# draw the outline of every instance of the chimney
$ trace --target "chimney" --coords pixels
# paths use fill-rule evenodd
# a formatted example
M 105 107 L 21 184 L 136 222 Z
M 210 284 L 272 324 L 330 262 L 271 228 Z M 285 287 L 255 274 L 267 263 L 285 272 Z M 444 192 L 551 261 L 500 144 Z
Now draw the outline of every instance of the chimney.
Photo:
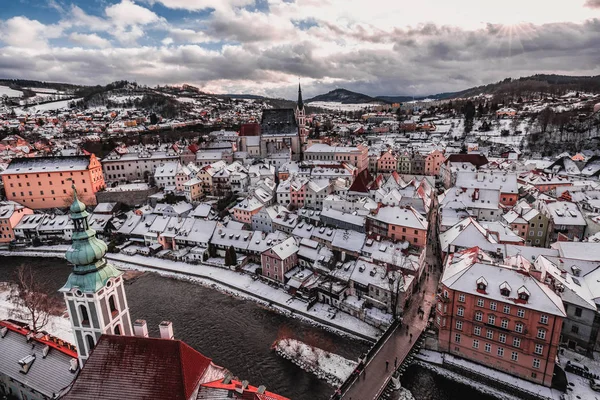
M 162 321 L 159 325 L 160 333 L 160 337 L 163 339 L 174 339 L 173 329 L 172 322 L 170 321 Z
M 134 322 L 133 326 L 134 330 L 134 336 L 143 337 L 148 337 L 148 330 L 146 321 L 142 319 L 139 319 Z

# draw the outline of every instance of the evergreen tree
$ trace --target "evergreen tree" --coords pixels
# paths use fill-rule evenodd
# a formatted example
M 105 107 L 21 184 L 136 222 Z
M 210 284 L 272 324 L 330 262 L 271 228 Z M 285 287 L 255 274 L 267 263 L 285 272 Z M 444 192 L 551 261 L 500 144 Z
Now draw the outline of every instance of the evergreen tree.
M 237 264 L 237 256 L 235 250 L 233 246 L 231 246 L 226 250 L 225 257 L 225 265 L 228 266 L 232 266 Z

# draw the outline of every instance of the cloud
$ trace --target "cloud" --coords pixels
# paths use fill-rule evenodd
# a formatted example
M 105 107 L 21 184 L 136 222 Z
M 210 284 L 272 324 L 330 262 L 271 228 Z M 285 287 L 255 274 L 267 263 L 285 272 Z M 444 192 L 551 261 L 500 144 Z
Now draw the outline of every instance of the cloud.
M 171 42 L 196 43 L 201 43 L 209 41 L 209 37 L 205 33 L 201 31 L 196 31 L 191 29 L 171 28 L 168 31 L 170 36 Z
M 160 19 L 157 14 L 146 8 L 138 5 L 129 0 L 122 0 L 121 2 L 110 6 L 106 7 L 105 12 L 108 18 L 118 27 L 125 27 L 137 25 L 144 25 L 159 21 Z
M 593 8 L 600 8 L 600 0 L 587 0 L 585 4 L 586 7 Z
M 196 11 L 208 9 L 230 9 L 247 6 L 254 4 L 256 0 L 144 0 L 151 5 L 158 3 L 170 9 L 180 9 L 192 11 Z
M 110 41 L 95 34 L 83 34 L 74 32 L 69 35 L 69 39 L 73 42 L 85 46 L 101 48 L 106 48 L 111 47 Z
M 18 16 L 9 19 L 0 25 L 0 40 L 7 45 L 11 46 L 35 49 L 45 49 L 48 45 L 48 39 L 59 37 L 63 29 L 57 26 L 48 26 L 43 24 L 36 20 L 32 20 L 22 16 Z

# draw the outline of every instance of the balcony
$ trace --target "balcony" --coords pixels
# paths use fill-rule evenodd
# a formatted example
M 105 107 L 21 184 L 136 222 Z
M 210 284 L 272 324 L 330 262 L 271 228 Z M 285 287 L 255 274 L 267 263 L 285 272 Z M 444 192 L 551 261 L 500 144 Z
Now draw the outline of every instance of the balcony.
M 438 300 L 439 301 L 445 303 L 449 303 L 450 301 L 450 299 L 446 296 L 440 293 L 439 292 L 436 296 Z

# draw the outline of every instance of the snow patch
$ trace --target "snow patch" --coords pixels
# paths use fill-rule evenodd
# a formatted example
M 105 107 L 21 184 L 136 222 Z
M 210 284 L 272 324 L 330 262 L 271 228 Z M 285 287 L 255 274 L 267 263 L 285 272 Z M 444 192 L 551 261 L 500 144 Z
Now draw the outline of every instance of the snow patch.
M 321 379 L 326 380 L 331 386 L 338 386 L 350 376 L 358 364 L 341 356 L 307 344 L 298 340 L 289 338 L 276 340 L 273 345 L 273 349 L 281 356 L 291 361 L 304 370 L 312 373 Z

